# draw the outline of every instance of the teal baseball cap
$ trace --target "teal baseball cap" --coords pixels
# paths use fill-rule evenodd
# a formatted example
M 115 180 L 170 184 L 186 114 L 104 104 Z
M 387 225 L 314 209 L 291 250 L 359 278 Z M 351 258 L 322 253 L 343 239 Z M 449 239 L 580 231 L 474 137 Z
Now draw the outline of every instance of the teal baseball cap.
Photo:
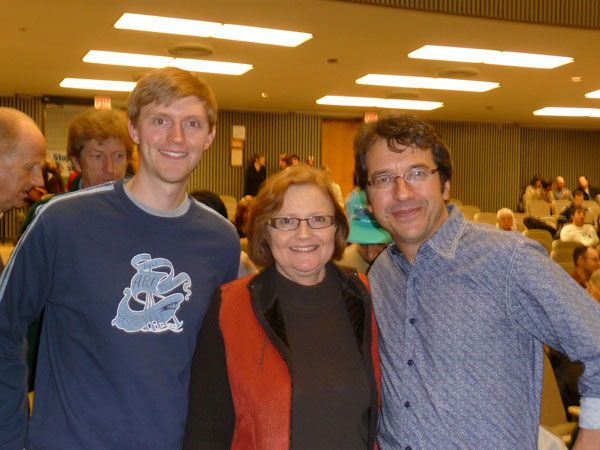
M 364 190 L 353 190 L 350 193 L 346 202 L 346 212 L 350 228 L 348 242 L 362 244 L 386 244 L 392 241 L 389 232 L 381 227 L 369 210 L 366 201 L 366 194 Z

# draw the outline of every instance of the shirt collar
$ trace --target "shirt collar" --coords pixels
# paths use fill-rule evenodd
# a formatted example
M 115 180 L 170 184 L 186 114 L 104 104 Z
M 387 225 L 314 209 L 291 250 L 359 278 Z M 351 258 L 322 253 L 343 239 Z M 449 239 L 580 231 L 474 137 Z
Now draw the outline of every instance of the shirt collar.
M 456 204 L 448 204 L 446 207 L 449 215 L 436 232 L 425 242 L 421 245 L 417 254 L 423 251 L 423 246 L 428 246 L 435 252 L 442 257 L 449 259 L 454 259 L 459 241 L 467 225 L 467 221 Z M 392 245 L 388 246 L 388 252 L 393 259 L 397 258 L 402 254 L 394 242 Z

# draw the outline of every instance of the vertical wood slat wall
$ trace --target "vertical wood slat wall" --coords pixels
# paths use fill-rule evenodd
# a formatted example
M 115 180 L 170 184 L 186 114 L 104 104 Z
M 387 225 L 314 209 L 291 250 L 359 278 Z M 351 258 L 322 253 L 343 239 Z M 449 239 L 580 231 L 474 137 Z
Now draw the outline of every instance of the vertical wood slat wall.
M 454 169 L 451 196 L 462 200 L 464 204 L 473 204 L 478 206 L 484 211 L 495 211 L 501 207 L 508 207 L 516 211 L 520 193 L 535 173 L 545 178 L 552 179 L 559 175 L 565 178 L 567 187 L 573 189 L 580 174 L 586 175 L 593 186 L 600 186 L 600 131 L 530 128 L 513 125 L 474 123 L 433 122 L 433 124 L 452 151 L 452 157 Z
M 40 97 L 31 97 L 27 96 L 21 97 L 16 96 L 14 97 L 0 97 L 0 107 L 8 107 L 17 109 L 29 115 L 37 124 L 41 130 L 45 133 L 45 109 Z M 24 213 L 24 208 L 19 208 L 5 212 L 3 216 L 0 220 L 0 242 L 4 242 L 6 238 L 10 239 L 20 233 L 20 226 L 19 215 Z M 0 190 L 3 188 L 0 185 Z
M 565 177 L 569 188 L 573 188 L 579 174 L 586 174 L 593 185 L 600 186 L 600 131 L 529 128 L 513 124 L 439 122 L 432 123 L 452 150 L 454 169 L 451 195 L 467 204 L 475 204 L 485 211 L 494 211 L 504 206 L 516 209 L 519 193 L 535 172 L 549 179 L 559 174 Z M 252 153 L 262 153 L 266 156 L 268 176 L 278 171 L 278 153 L 296 153 L 303 162 L 312 154 L 318 166 L 324 158 L 334 167 L 336 163 L 353 157 L 351 148 L 331 152 L 329 148 L 321 148 L 322 119 L 318 115 L 287 113 L 270 113 L 239 111 L 220 111 L 215 142 L 191 176 L 190 190 L 205 189 L 239 198 L 242 194 L 245 165 Z M 0 106 L 16 107 L 31 115 L 44 128 L 45 120 L 44 107 L 39 99 L 0 98 Z M 230 142 L 233 125 L 243 125 L 247 128 L 243 167 L 231 167 L 230 162 Z M 19 210 L 4 214 L 2 236 L 12 237 L 18 230 L 16 216 Z
M 516 208 L 517 189 L 521 184 L 521 164 L 519 136 L 519 127 L 515 125 L 476 123 L 462 123 L 436 122 L 432 123 L 451 151 L 453 166 L 453 175 L 451 185 L 451 197 L 459 199 L 465 204 L 477 205 L 484 211 L 495 211 L 502 207 Z
M 482 18 L 549 25 L 553 25 L 595 29 L 600 28 L 600 3 L 596 0 L 337 0 L 342 1 L 387 7 Z
M 267 177 L 279 171 L 279 153 L 297 154 L 301 162 L 305 162 L 309 156 L 314 156 L 316 165 L 321 164 L 321 118 L 316 115 L 289 113 L 267 113 L 223 110 L 218 113 L 217 133 L 213 145 L 207 150 L 198 166 L 192 174 L 188 191 L 207 189 L 219 194 L 232 196 L 238 199 L 242 197 L 244 184 L 244 173 L 249 161 L 255 153 L 264 154 L 266 161 Z M 242 125 L 246 127 L 246 136 L 242 167 L 231 167 L 231 158 L 230 143 L 233 125 Z

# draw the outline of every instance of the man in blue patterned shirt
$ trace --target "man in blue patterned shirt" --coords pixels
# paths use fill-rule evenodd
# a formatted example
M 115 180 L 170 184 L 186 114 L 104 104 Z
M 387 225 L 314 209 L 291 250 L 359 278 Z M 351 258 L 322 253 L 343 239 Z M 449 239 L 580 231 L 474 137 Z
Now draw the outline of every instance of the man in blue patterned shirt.
M 362 127 L 355 141 L 356 165 L 364 176 L 370 208 L 380 224 L 390 232 L 394 242 L 376 260 L 369 274 L 380 336 L 379 345 L 382 374 L 382 403 L 378 439 L 379 449 L 536 449 L 539 423 L 544 343 L 583 363 L 585 370 L 580 380 L 581 404 L 580 432 L 575 449 L 600 448 L 600 306 L 550 258 L 538 244 L 515 233 L 507 233 L 486 225 L 467 222 L 456 206 L 448 204 L 452 168 L 448 149 L 431 127 L 413 118 L 389 116 Z

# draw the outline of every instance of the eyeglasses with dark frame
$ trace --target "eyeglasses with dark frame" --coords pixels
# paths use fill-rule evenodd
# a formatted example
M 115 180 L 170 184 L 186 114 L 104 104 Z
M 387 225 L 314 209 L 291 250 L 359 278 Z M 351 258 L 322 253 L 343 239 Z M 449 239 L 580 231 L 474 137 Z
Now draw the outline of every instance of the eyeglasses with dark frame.
M 412 169 L 411 169 L 401 175 L 396 175 L 392 173 L 387 173 L 379 174 L 373 177 L 367 182 L 367 186 L 375 190 L 383 190 L 390 189 L 396 186 L 398 177 L 403 179 L 410 184 L 418 184 L 423 182 L 429 178 L 433 174 L 439 171 L 439 168 L 431 169 L 427 167 L 417 167 Z
M 268 221 L 268 225 L 279 230 L 288 231 L 292 231 L 298 229 L 300 225 L 300 222 L 305 221 L 310 228 L 315 229 L 322 229 L 331 226 L 335 224 L 335 220 L 334 216 L 324 215 L 316 215 L 318 216 L 313 216 L 302 219 L 291 217 L 280 217 L 272 218 Z

